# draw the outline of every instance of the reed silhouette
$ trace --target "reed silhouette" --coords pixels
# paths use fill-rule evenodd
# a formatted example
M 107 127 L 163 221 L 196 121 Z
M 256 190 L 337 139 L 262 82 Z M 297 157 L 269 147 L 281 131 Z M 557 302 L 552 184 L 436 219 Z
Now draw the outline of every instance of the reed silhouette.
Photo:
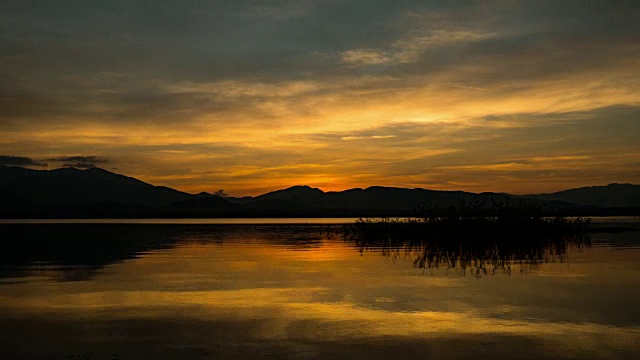
M 394 259 L 402 255 L 412 257 L 414 267 L 424 269 L 459 269 L 479 277 L 501 271 L 510 275 L 515 266 L 519 266 L 521 271 L 535 267 L 541 263 L 565 261 L 569 250 L 573 247 L 581 248 L 590 245 L 588 234 L 590 218 L 543 217 L 540 207 L 504 203 L 496 204 L 469 203 L 461 202 L 450 206 L 432 206 L 422 209 L 423 216 L 419 218 L 361 218 L 353 224 L 345 225 L 332 234 L 341 236 L 347 241 L 353 242 L 360 252 L 377 252 Z

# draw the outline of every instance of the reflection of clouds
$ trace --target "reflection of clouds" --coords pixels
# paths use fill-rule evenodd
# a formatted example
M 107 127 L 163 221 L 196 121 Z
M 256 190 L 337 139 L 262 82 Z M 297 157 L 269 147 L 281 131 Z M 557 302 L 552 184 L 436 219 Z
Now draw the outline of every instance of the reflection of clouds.
M 481 316 L 473 309 L 463 312 L 431 311 L 402 312 L 367 308 L 351 303 L 319 303 L 311 301 L 313 293 L 325 290 L 321 288 L 281 288 L 275 289 L 256 288 L 229 291 L 175 292 L 152 291 L 99 292 L 68 295 L 55 295 L 46 300 L 13 302 L 3 299 L 5 308 L 30 312 L 34 314 L 50 313 L 81 318 L 92 313 L 110 320 L 167 318 L 176 314 L 200 320 L 224 320 L 242 322 L 249 319 L 259 319 L 268 320 L 260 336 L 270 339 L 284 338 L 290 335 L 287 329 L 299 323 L 313 321 L 316 325 L 307 333 L 297 333 L 298 337 L 313 339 L 319 329 L 332 329 L 322 335 L 322 341 L 343 341 L 347 339 L 386 336 L 429 337 L 446 337 L 453 333 L 460 335 L 485 334 L 543 337 L 555 337 L 571 334 L 569 342 L 590 349 L 599 347 L 595 339 L 607 342 L 614 342 L 619 346 L 630 346 L 640 340 L 640 334 L 635 328 L 613 327 L 604 324 L 548 322 L 541 319 L 537 321 L 509 320 Z M 502 306 L 499 314 L 507 314 L 515 309 Z
M 463 339 L 479 346 L 476 340 L 490 334 L 498 344 L 511 338 L 526 339 L 546 347 L 536 347 L 538 352 L 559 355 L 580 351 L 601 353 L 603 345 L 610 350 L 632 349 L 640 339 L 633 305 L 639 295 L 635 275 L 638 252 L 630 251 L 620 255 L 605 248 L 596 248 L 572 254 L 572 264 L 541 264 L 536 272 L 524 275 L 490 277 L 479 281 L 472 277 L 439 272 L 423 273 L 410 268 L 410 259 L 400 256 L 393 262 L 376 254 L 361 254 L 344 242 L 322 241 L 319 234 L 306 240 L 319 240 L 305 251 L 284 241 L 281 233 L 244 232 L 230 233 L 223 237 L 196 231 L 182 237 L 175 248 L 150 253 L 131 261 L 111 265 L 87 282 L 47 282 L 6 284 L 0 287 L 0 314 L 47 319 L 48 325 L 58 321 L 87 322 L 107 333 L 113 329 L 127 330 L 141 323 L 146 340 L 169 341 L 154 330 L 156 325 L 174 329 L 170 343 L 192 344 L 193 336 L 180 333 L 180 329 L 197 329 L 205 347 L 212 341 L 208 334 L 222 332 L 227 345 L 256 341 L 275 342 L 287 349 L 303 344 L 320 346 L 378 339 L 403 339 L 417 342 L 456 339 Z

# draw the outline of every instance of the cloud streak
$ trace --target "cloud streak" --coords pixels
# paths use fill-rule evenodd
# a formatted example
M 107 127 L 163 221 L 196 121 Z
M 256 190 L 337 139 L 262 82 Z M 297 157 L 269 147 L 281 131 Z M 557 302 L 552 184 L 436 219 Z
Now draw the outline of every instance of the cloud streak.
M 47 161 L 62 163 L 62 167 L 73 167 L 81 169 L 86 169 L 96 167 L 99 165 L 108 163 L 108 160 L 97 156 L 63 156 L 47 159 Z
M 13 166 L 36 167 L 46 167 L 48 163 L 41 161 L 35 160 L 27 157 L 0 155 L 0 165 L 7 166 Z

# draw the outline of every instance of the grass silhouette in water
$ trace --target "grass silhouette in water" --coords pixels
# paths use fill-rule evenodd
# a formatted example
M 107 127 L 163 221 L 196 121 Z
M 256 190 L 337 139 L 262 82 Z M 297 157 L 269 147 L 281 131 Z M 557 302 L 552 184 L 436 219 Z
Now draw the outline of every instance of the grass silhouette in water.
M 587 233 L 591 219 L 556 217 L 542 217 L 542 209 L 537 207 L 506 204 L 494 204 L 490 207 L 476 203 L 459 203 L 453 206 L 424 208 L 421 218 L 393 219 L 394 218 L 360 219 L 353 224 L 343 226 L 338 232 L 345 240 L 353 242 L 361 252 L 369 251 L 380 252 L 384 255 L 396 258 L 402 254 L 413 257 L 414 267 L 425 269 L 445 268 L 462 270 L 466 274 L 468 270 L 477 277 L 501 271 L 511 274 L 514 265 L 520 265 L 520 271 L 548 262 L 565 262 L 568 250 L 572 247 L 580 248 L 591 245 Z

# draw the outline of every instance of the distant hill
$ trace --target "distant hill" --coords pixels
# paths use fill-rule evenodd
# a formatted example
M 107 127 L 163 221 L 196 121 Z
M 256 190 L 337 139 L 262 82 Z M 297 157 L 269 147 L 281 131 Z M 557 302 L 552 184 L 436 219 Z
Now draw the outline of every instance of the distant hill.
M 436 206 L 445 206 L 461 202 L 481 204 L 486 207 L 507 203 L 538 206 L 550 215 L 640 215 L 640 186 L 627 184 L 612 184 L 605 186 L 574 189 L 548 194 L 517 196 L 501 193 L 474 193 L 459 191 L 442 191 L 375 186 L 364 189 L 359 188 L 336 192 L 327 192 L 307 186 L 296 186 L 271 192 L 255 197 L 222 197 L 206 193 L 190 194 L 165 187 L 152 185 L 136 179 L 97 168 L 82 170 L 71 168 L 51 170 L 34 170 L 17 167 L 0 166 L 0 197 L 3 205 L 0 209 L 0 218 L 41 217 L 63 218 L 80 217 L 98 218 L 137 217 L 309 217 L 408 216 L 419 215 L 422 208 Z
M 422 189 L 408 189 L 376 186 L 365 189 L 353 189 L 337 192 L 325 192 L 319 189 L 306 186 L 295 186 L 289 188 L 268 193 L 252 198 L 243 198 L 239 199 L 227 198 L 227 200 L 242 205 L 247 212 L 256 214 L 261 212 L 270 211 L 275 214 L 296 213 L 308 216 L 328 215 L 335 216 L 348 216 L 373 215 L 389 213 L 396 214 L 408 214 L 415 213 L 416 208 L 430 204 L 446 204 L 458 201 L 468 201 L 485 196 L 476 194 L 457 191 L 434 191 Z M 503 195 L 496 195 L 496 199 L 505 200 L 509 198 Z
M 25 216 L 31 215 L 72 216 L 82 215 L 85 211 L 92 214 L 100 214 L 100 207 L 104 206 L 109 213 L 119 213 L 126 208 L 149 209 L 159 207 L 194 196 L 170 188 L 151 185 L 131 177 L 121 175 L 97 168 L 82 170 L 71 168 L 64 168 L 53 170 L 33 170 L 16 167 L 0 166 L 0 197 L 3 203 L 0 215 L 21 214 Z
M 615 183 L 604 186 L 600 186 L 584 187 L 566 190 L 548 194 L 530 195 L 527 197 L 544 200 L 562 201 L 582 205 L 588 205 L 606 208 L 619 207 L 640 207 L 640 185 L 626 184 L 617 184 Z

